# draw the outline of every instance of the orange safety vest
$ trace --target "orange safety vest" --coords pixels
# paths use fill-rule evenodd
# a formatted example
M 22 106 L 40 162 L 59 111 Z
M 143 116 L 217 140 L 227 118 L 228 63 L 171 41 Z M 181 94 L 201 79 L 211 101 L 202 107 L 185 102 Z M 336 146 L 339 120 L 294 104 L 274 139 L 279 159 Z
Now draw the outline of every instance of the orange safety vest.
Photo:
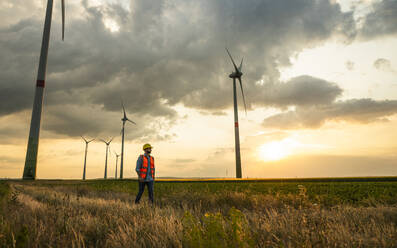
M 140 169 L 140 178 L 145 179 L 146 177 L 147 172 L 148 168 L 148 160 L 146 156 L 142 155 L 140 155 L 143 161 L 142 165 Z M 153 157 L 149 155 L 150 157 L 150 163 L 151 175 L 154 180 L 155 171 L 154 160 L 154 158 Z

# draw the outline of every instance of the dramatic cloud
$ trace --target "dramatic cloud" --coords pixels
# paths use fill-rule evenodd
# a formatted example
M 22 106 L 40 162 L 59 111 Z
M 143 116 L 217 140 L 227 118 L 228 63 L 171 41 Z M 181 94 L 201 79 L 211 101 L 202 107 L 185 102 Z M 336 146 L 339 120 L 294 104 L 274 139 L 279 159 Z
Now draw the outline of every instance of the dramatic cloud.
M 284 129 L 307 128 L 318 128 L 326 121 L 330 120 L 337 121 L 347 121 L 359 123 L 368 123 L 378 121 L 387 121 L 386 117 L 397 113 L 397 100 L 389 100 L 377 101 L 370 99 L 353 99 L 349 100 L 336 102 L 327 106 L 315 107 L 298 107 L 293 111 L 289 111 L 271 116 L 265 119 L 263 123 L 264 127 L 271 127 Z
M 384 0 L 374 4 L 372 12 L 365 16 L 363 26 L 361 30 L 361 35 L 365 38 L 375 38 L 381 36 L 395 35 L 397 32 L 397 1 L 393 0 Z
M 282 108 L 288 106 L 312 106 L 330 104 L 342 93 L 342 89 L 337 84 L 309 76 L 299 76 L 292 79 L 285 83 L 275 83 L 273 84 L 269 83 L 264 85 L 264 92 L 256 92 L 260 94 L 254 95 L 252 91 L 254 98 L 258 104 L 277 106 Z
M 290 105 L 328 104 L 341 94 L 341 89 L 335 85 L 322 80 L 308 77 L 298 77 L 286 83 L 279 82 L 279 66 L 290 65 L 290 57 L 305 48 L 321 44 L 332 37 L 340 37 L 344 40 L 351 40 L 355 34 L 355 24 L 351 12 L 342 12 L 339 5 L 325 0 L 319 1 L 242 1 L 184 1 L 180 0 L 168 1 L 143 0 L 131 1 L 128 9 L 116 3 L 90 6 L 86 0 L 79 3 L 67 2 L 68 11 L 65 42 L 60 42 L 60 22 L 59 7 L 55 3 L 48 63 L 44 112 L 48 108 L 48 119 L 43 124 L 45 129 L 62 134 L 74 136 L 85 130 L 97 130 L 86 118 L 90 106 L 103 111 L 102 115 L 96 110 L 97 123 L 104 123 L 116 113 L 120 113 L 120 97 L 124 99 L 128 111 L 135 116 L 147 118 L 152 121 L 164 118 L 175 120 L 178 114 L 172 108 L 177 104 L 205 111 L 220 113 L 231 106 L 231 81 L 227 76 L 233 68 L 223 48 L 227 45 L 237 61 L 244 55 L 244 75 L 243 79 L 249 105 L 270 105 L 284 108 Z M 7 19 L 9 13 L 16 13 L 13 17 L 0 27 L 0 96 L 1 100 L 0 115 L 4 116 L 31 109 L 41 40 L 44 11 L 34 4 L 25 5 L 9 0 L 4 0 L 1 5 L 7 7 L 7 12 L 1 11 L 0 20 Z M 109 125 L 97 124 L 101 130 Z
M 375 61 L 374 60 L 373 66 L 377 69 L 383 71 L 392 72 L 393 70 L 391 64 L 392 63 L 388 60 L 383 58 L 380 58 Z
M 65 105 L 62 112 L 54 107 L 50 108 L 46 117 L 46 121 L 43 126 L 45 130 L 62 135 L 71 136 L 88 135 L 93 137 L 120 136 L 121 126 L 121 122 L 122 112 L 109 112 L 96 107 L 95 105 L 82 108 L 74 105 Z M 139 118 L 134 115 L 128 115 L 128 118 L 135 120 L 137 126 L 127 122 L 125 131 L 128 136 L 128 139 L 153 140 L 162 140 L 168 138 L 172 138 L 175 134 L 167 132 L 176 121 L 174 118 L 170 118 L 145 116 L 145 118 Z

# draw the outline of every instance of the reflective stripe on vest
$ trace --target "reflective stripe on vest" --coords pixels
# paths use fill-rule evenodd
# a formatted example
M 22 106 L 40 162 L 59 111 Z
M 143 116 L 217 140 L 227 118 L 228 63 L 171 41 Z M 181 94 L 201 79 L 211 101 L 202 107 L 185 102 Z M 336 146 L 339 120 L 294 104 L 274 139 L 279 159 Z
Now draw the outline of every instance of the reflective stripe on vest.
M 145 179 L 146 177 L 147 172 L 148 168 L 148 160 L 146 156 L 142 155 L 141 156 L 141 157 L 143 161 L 142 165 L 140 169 L 140 178 Z M 154 159 L 151 155 L 150 158 L 150 163 L 151 175 L 154 180 L 155 171 L 154 173 L 155 168 L 154 163 Z

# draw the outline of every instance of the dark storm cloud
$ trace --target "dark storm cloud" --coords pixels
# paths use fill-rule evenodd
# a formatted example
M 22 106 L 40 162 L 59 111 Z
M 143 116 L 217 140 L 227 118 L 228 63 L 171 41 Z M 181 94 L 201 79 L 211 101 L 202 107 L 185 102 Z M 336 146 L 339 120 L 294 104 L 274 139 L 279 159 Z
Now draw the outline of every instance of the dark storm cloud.
M 303 106 L 322 105 L 332 103 L 342 93 L 342 89 L 334 83 L 309 76 L 299 76 L 292 79 L 285 83 L 278 83 L 265 85 L 266 90 L 265 90 L 263 95 L 254 95 L 257 102 L 259 103 L 281 107 L 292 106 L 292 105 L 299 106 Z
M 386 117 L 397 113 L 397 100 L 387 100 L 377 101 L 370 99 L 350 99 L 352 100 L 338 101 L 327 106 L 311 107 L 297 107 L 294 111 L 289 111 L 271 116 L 265 119 L 263 123 L 264 127 L 271 127 L 285 129 L 308 128 L 318 128 L 326 121 L 330 120 L 337 121 L 347 121 L 355 123 L 367 123 L 379 121 L 388 121 Z
M 83 135 L 102 138 L 107 137 L 117 137 L 121 135 L 121 123 L 122 112 L 109 112 L 94 105 L 81 107 L 71 104 L 69 105 L 64 105 L 61 110 L 55 107 L 49 107 L 48 113 L 45 117 L 46 122 L 44 122 L 43 127 L 47 131 L 66 136 L 76 136 Z M 125 132 L 129 139 L 152 140 L 159 140 L 170 139 L 174 137 L 174 134 L 168 132 L 171 126 L 175 124 L 175 120 L 172 118 L 155 118 L 148 116 L 144 118 L 138 118 L 134 115 L 127 113 L 128 118 L 135 121 L 137 125 L 127 122 L 125 128 Z
M 364 23 L 361 29 L 360 33 L 365 39 L 380 37 L 380 36 L 395 35 L 397 32 L 397 0 L 383 0 L 373 5 L 373 11 L 364 17 Z
M 38 40 L 41 32 L 37 26 L 33 25 L 36 21 L 32 19 L 26 19 L 9 28 L 5 29 L 0 29 L 0 99 L 0 115 L 8 114 L 22 110 L 32 103 L 31 97 L 32 87 L 25 87 L 28 85 L 23 83 L 28 79 L 28 75 L 34 75 L 34 68 L 31 66 L 39 61 L 32 55 L 37 52 L 40 45 L 38 44 L 33 44 L 30 40 Z M 31 77 L 29 81 L 33 82 L 34 81 Z
M 104 116 L 120 110 L 120 97 L 124 99 L 127 110 L 139 118 L 143 117 L 153 121 L 157 118 L 168 118 L 172 120 L 178 118 L 173 106 L 179 104 L 205 111 L 218 113 L 231 106 L 231 80 L 227 77 L 233 68 L 223 48 L 227 45 L 238 62 L 244 56 L 243 79 L 248 105 L 287 107 L 291 105 L 303 106 L 328 104 L 341 94 L 341 88 L 323 80 L 306 76 L 293 79 L 287 83 L 279 82 L 279 66 L 290 65 L 290 57 L 305 48 L 316 46 L 335 36 L 348 40 L 354 38 L 356 30 L 351 12 L 341 12 L 340 6 L 326 1 L 288 0 L 276 1 L 209 1 L 173 1 L 143 0 L 131 1 L 130 12 L 115 4 L 92 7 L 84 0 L 80 6 L 74 5 L 67 6 L 68 11 L 65 42 L 60 42 L 60 23 L 59 6 L 54 5 L 52 32 L 48 61 L 46 93 L 44 111 L 48 118 L 43 128 L 59 133 L 74 136 L 81 132 L 64 125 L 74 123 L 84 130 L 98 131 L 108 126 L 100 123 L 96 129 L 87 120 L 85 110 L 78 111 L 79 107 L 92 105 L 102 110 Z M 31 109 L 40 47 L 44 12 L 37 17 L 36 11 L 34 15 L 20 16 L 19 20 L 0 28 L 0 95 L 1 99 L 0 116 Z M 120 27 L 119 32 L 112 33 L 104 25 L 109 18 L 117 22 Z

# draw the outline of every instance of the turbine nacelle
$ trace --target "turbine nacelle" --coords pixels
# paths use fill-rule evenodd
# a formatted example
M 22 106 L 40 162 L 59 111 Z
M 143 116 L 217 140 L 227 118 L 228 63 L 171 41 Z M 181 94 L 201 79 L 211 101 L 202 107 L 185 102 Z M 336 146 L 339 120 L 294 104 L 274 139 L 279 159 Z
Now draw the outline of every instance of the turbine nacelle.
M 80 137 L 86 142 L 84 143 L 88 143 L 87 144 L 95 140 L 95 138 L 90 140 L 85 139 L 81 134 Z
M 243 73 L 239 71 L 234 71 L 236 72 L 232 72 L 229 76 L 231 78 L 242 78 L 240 77 L 244 74 Z
M 107 145 L 108 147 L 112 141 L 114 137 L 113 137 L 108 141 L 106 141 L 102 139 L 99 140 L 101 141 Z

